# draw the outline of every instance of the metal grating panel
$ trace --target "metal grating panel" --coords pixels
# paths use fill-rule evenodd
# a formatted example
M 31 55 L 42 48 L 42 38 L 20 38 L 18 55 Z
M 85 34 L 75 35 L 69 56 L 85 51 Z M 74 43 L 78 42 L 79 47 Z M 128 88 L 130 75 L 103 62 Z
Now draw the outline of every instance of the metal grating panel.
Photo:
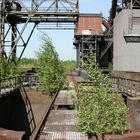
M 79 131 L 76 126 L 77 122 L 76 114 L 77 114 L 75 110 L 51 110 L 51 111 L 47 119 L 47 121 L 40 135 L 39 140 L 88 140 L 88 137 L 84 134 L 80 132 Z M 73 105 L 72 99 L 71 96 L 71 92 L 64 90 L 66 91 L 60 91 L 60 92 L 55 102 L 55 105 Z M 70 91 L 72 91 L 71 89 Z
M 75 125 L 76 123 L 76 117 L 75 119 L 76 112 L 72 110 L 52 110 L 50 114 L 49 115 L 48 122 L 47 120 L 46 126 L 49 125 Z
M 61 91 L 58 96 L 54 104 L 55 105 L 73 105 L 73 103 L 71 97 L 71 93 L 66 91 Z
M 40 140 L 88 140 L 87 136 L 86 136 L 83 134 L 79 132 L 56 132 L 58 133 L 54 132 L 47 132 L 49 133 L 45 133 L 40 136 Z

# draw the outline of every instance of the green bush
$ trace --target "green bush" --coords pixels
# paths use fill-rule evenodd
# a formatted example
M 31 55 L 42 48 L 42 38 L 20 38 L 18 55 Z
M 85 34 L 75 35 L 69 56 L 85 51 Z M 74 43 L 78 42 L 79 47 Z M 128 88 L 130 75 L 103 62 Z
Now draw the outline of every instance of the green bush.
M 21 74 L 19 70 L 18 71 L 18 66 L 14 63 L 8 63 L 4 58 L 0 58 L 0 78 L 4 78 L 11 77 L 19 76 Z
M 66 79 L 61 89 L 62 90 L 69 90 L 69 83 Z
M 19 67 L 22 68 L 27 68 L 25 67 L 29 68 L 32 67 L 36 67 L 37 63 L 37 60 L 32 58 L 23 58 L 20 60 Z
M 82 61 L 81 63 L 81 67 L 87 71 L 89 77 L 88 81 L 93 81 L 96 86 L 101 86 L 101 84 L 104 84 L 104 79 L 105 81 L 106 77 L 103 73 L 102 75 L 102 72 L 99 68 L 97 63 L 96 65 L 96 58 L 95 54 L 91 53 L 90 53 L 86 60 Z
M 89 76 L 89 80 L 93 82 L 94 87 L 95 88 L 91 89 L 92 88 L 87 86 L 85 90 L 86 90 L 86 93 L 82 93 L 83 87 L 78 87 L 77 91 L 78 93 L 77 98 L 75 102 L 76 109 L 78 113 L 77 118 L 78 116 L 78 126 L 80 130 L 89 135 L 95 135 L 105 133 L 123 133 L 126 129 L 127 125 L 127 107 L 126 107 L 122 97 L 117 91 L 110 91 L 111 82 L 108 79 L 101 71 L 98 66 L 95 62 L 95 56 L 92 54 L 90 54 L 87 60 L 89 61 L 86 61 L 82 62 L 82 66 L 87 72 Z M 90 93 L 92 89 L 93 93 Z
M 39 80 L 41 84 L 42 89 L 47 93 L 50 95 L 53 95 L 51 94 L 55 93 L 63 86 L 65 78 L 64 71 L 63 67 L 58 57 L 58 55 L 53 46 L 51 41 L 46 34 L 42 38 L 42 47 L 38 53 L 38 66 L 39 70 L 38 72 Z
M 123 100 L 120 94 L 116 93 L 108 94 L 108 90 L 104 87 L 99 87 L 94 94 L 90 93 L 86 94 L 81 94 L 77 96 L 79 97 L 76 103 L 76 108 L 78 112 L 78 121 L 79 119 L 78 125 L 79 129 L 85 133 L 91 135 L 93 135 L 101 133 L 111 133 L 109 132 L 116 133 L 123 133 L 123 132 L 126 128 L 127 113 L 127 109 L 124 104 Z
M 76 67 L 76 62 L 72 60 L 69 60 L 65 61 L 61 61 L 62 64 L 64 68 L 66 74 L 71 74 L 71 73 Z

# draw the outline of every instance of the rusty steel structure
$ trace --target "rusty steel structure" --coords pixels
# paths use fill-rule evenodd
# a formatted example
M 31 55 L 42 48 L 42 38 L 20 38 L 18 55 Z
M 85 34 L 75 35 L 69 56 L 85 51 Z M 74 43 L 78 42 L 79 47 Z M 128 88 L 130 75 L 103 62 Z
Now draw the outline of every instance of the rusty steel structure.
M 99 55 L 99 64 L 105 63 L 104 62 L 104 60 L 107 55 L 109 58 L 109 60 L 112 64 L 113 56 L 113 27 L 114 23 L 113 22 L 115 18 L 123 9 L 127 9 L 131 10 L 136 9 L 140 9 L 140 0 L 112 0 L 111 8 L 110 10 L 110 14 L 108 20 L 107 20 L 103 18 L 102 23 L 105 27 L 106 29 L 105 33 L 104 31 L 105 40 L 104 40 L 106 45 L 105 46 L 103 50 L 101 51 L 101 55 Z M 131 29 L 132 27 L 132 17 L 130 17 L 129 26 L 129 30 L 133 30 Z
M 77 27 L 75 31 L 75 36 L 74 34 L 75 40 L 73 44 L 75 45 L 75 46 L 77 54 L 77 60 L 76 58 L 77 63 L 77 67 L 80 71 L 81 63 L 81 61 L 87 60 L 89 54 L 94 53 L 96 56 L 96 63 L 98 63 L 101 68 L 105 71 L 107 70 L 108 64 L 112 61 L 111 58 L 111 51 L 110 49 L 107 53 L 106 50 L 106 48 L 108 48 L 110 40 L 110 39 L 112 36 L 112 34 L 109 34 L 111 30 L 111 26 L 109 22 L 104 18 L 103 19 L 102 14 L 80 14 L 79 17 L 79 19 Z M 105 28 L 105 30 L 103 30 L 102 26 L 106 27 Z M 100 60 L 102 56 L 102 58 L 104 59 Z
M 79 0 L 1 0 L 0 3 L 0 56 L 6 58 L 9 63 L 15 61 L 15 62 L 20 60 L 22 56 L 35 29 L 35 28 L 40 29 L 71 29 L 75 28 L 75 24 L 77 23 L 79 14 Z M 20 51 L 19 56 L 20 57 L 16 58 L 17 54 L 17 50 L 20 46 Z M 30 26 L 30 30 L 26 29 Z
M 112 63 L 113 57 L 113 21 L 119 12 L 120 12 L 124 9 L 139 9 L 140 7 L 140 0 L 112 0 L 112 1 L 109 18 L 107 19 L 103 18 L 101 14 L 81 14 L 79 17 L 79 21 L 77 27 L 75 31 L 75 39 L 74 44 L 76 49 L 77 55 L 77 68 L 80 68 L 80 64 L 81 60 L 86 59 L 89 53 L 95 53 L 96 55 L 96 61 L 100 66 L 102 68 L 108 68 L 109 63 Z M 105 27 L 105 31 L 103 31 L 101 27 L 102 25 Z M 131 24 L 130 27 L 131 29 Z

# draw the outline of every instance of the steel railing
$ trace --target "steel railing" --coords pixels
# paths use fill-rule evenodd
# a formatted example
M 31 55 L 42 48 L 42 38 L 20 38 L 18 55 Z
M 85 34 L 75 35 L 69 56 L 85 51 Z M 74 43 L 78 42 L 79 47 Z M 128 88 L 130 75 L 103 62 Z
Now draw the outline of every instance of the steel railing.
M 140 96 L 140 81 L 136 80 L 133 80 L 125 78 L 111 77 L 111 78 L 113 81 L 113 87 L 117 89 L 122 93 L 132 97 Z
M 125 96 L 135 97 L 139 97 L 140 95 L 140 81 L 138 80 L 133 80 L 125 78 L 115 77 L 108 77 L 110 78 L 106 78 L 103 82 L 104 83 L 110 83 L 110 92 L 117 91 L 121 93 L 127 95 Z M 94 93 L 96 88 L 96 85 L 92 82 L 77 82 L 76 85 L 76 89 L 83 93 L 88 93 L 86 92 Z M 80 86 L 81 88 L 78 87 Z
M 17 89 L 21 88 L 21 86 L 28 87 L 30 89 L 34 88 L 38 89 L 39 85 L 38 82 L 39 84 L 38 76 L 36 75 L 28 75 L 24 76 L 18 76 L 6 78 L 0 79 L 0 96 L 3 96 L 1 95 L 9 93 Z
M 16 77 L 12 77 L 0 79 L 0 96 L 3 94 L 5 94 L 10 92 L 18 88 L 20 88 L 21 84 L 21 81 L 19 77 L 17 75 Z

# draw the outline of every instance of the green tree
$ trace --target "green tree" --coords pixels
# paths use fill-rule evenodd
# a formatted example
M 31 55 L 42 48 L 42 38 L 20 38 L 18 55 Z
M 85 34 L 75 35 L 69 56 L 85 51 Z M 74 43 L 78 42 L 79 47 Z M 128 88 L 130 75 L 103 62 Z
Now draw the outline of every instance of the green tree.
M 37 60 L 32 58 L 23 58 L 20 60 L 19 67 L 29 67 L 27 68 L 32 67 L 36 67 L 37 63 Z
M 65 78 L 64 71 L 64 70 L 60 61 L 58 57 L 58 55 L 54 48 L 50 39 L 47 35 L 43 35 L 42 40 L 42 47 L 37 54 L 38 61 L 38 65 L 39 71 L 38 70 L 39 80 L 41 84 L 42 89 L 47 93 L 51 95 L 54 93 L 55 93 L 61 88 L 64 83 Z
M 61 61 L 62 64 L 64 68 L 66 74 L 70 74 L 76 67 L 76 62 L 72 60 L 67 60 L 65 61 Z

